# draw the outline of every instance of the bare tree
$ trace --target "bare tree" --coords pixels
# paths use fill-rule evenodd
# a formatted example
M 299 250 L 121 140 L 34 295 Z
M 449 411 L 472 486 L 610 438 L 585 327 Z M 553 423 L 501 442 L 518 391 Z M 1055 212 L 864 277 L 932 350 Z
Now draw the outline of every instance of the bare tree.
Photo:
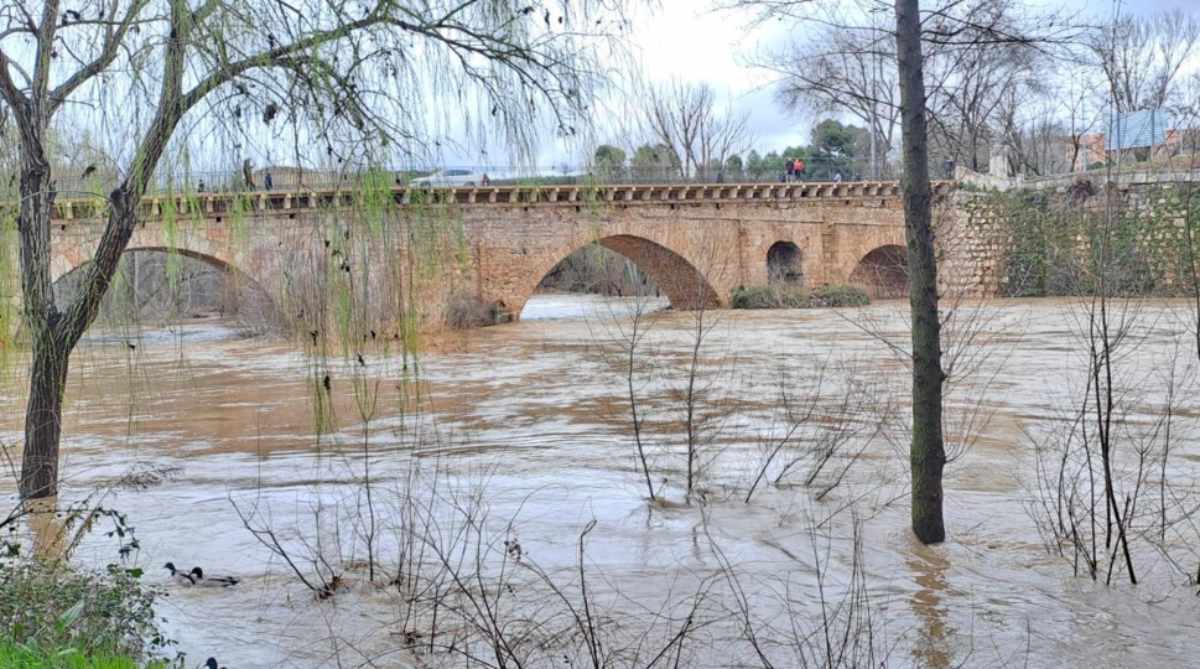
M 857 6 L 869 17 L 869 28 L 853 29 L 854 20 L 850 18 L 844 5 L 831 3 L 820 6 L 821 19 L 817 26 L 785 47 L 754 57 L 753 64 L 781 76 L 777 86 L 778 99 L 788 108 L 819 113 L 847 113 L 862 122 L 872 133 L 871 154 L 873 175 L 877 177 L 888 153 L 893 148 L 900 109 L 890 29 L 880 24 L 878 9 L 861 2 Z
M 1077 128 L 1062 122 L 1058 117 L 1063 105 L 1052 103 L 1044 97 L 1023 94 L 1015 88 L 1010 88 L 998 111 L 999 132 L 1004 146 L 1007 150 L 1008 172 L 1014 174 L 1048 175 L 1066 173 L 1079 160 L 1083 139 Z
M 11 0 L 0 9 L 0 116 L 11 117 L 20 149 L 19 227 L 24 322 L 32 343 L 31 384 L 27 408 L 21 494 L 27 498 L 56 494 L 64 390 L 70 354 L 95 317 L 137 220 L 139 204 L 170 146 L 189 131 L 202 132 L 230 118 L 260 117 L 264 124 L 283 123 L 320 139 L 329 155 L 350 146 L 362 151 L 389 151 L 421 140 L 418 110 L 451 96 L 492 111 L 517 146 L 545 111 L 567 132 L 595 81 L 592 53 L 583 43 L 604 15 L 622 4 L 596 0 L 558 3 L 554 18 L 518 3 L 499 0 L 376 0 L 366 3 L 337 0 L 231 3 L 220 0 L 86 0 L 65 8 L 60 0 Z M 51 286 L 50 226 L 58 193 L 46 141 L 54 122 L 104 125 L 118 143 L 119 179 L 106 198 L 106 225 L 75 300 L 58 305 Z
M 912 319 L 912 402 L 913 422 L 910 449 L 912 476 L 912 528 L 918 539 L 926 544 L 944 541 L 945 533 L 942 511 L 942 471 L 946 462 L 942 431 L 942 390 L 945 377 L 941 364 L 940 322 L 938 309 L 937 270 L 932 224 L 933 197 L 929 176 L 925 77 L 920 9 L 917 0 L 895 0 L 895 53 L 901 105 L 903 161 L 902 185 L 908 250 L 909 290 Z
M 967 49 L 940 49 L 936 57 L 927 60 L 929 71 L 927 78 L 931 83 L 929 117 L 935 130 L 935 136 L 946 156 L 977 171 L 984 171 L 992 146 L 1007 144 L 1005 114 L 1015 114 L 1020 104 L 1038 92 L 1039 80 L 1035 75 L 1040 55 L 1016 43 Z M 1011 20 L 1002 10 L 1007 3 L 996 3 L 986 21 L 1001 27 Z
M 1090 93 L 1094 90 L 1093 81 L 1085 74 L 1079 74 L 1066 83 L 1065 97 L 1061 88 L 1057 99 L 1059 107 L 1059 115 L 1063 124 L 1068 145 L 1067 161 L 1069 171 L 1079 171 L 1089 166 L 1090 148 L 1086 143 L 1087 137 L 1100 122 L 1100 114 L 1089 103 Z
M 645 339 L 654 326 L 648 292 L 638 290 L 633 297 L 633 303 L 626 320 L 625 314 L 618 314 L 610 309 L 603 325 L 609 331 L 605 334 L 615 342 L 618 348 L 609 358 L 612 364 L 620 370 L 624 378 L 626 395 L 629 404 L 632 433 L 638 465 L 647 487 L 648 498 L 652 503 L 657 499 L 652 479 L 651 467 L 648 452 L 650 444 L 645 433 L 646 409 L 639 394 L 639 375 L 644 364 L 638 357 L 644 353 Z
M 643 96 L 644 106 L 641 112 L 643 131 L 657 142 L 672 148 L 679 159 L 680 176 L 708 177 L 713 165 L 722 165 L 729 156 L 748 150 L 752 140 L 746 113 L 735 113 L 731 107 L 719 110 L 716 94 L 709 85 L 686 83 L 677 80 L 666 84 L 647 86 Z
M 917 0 L 896 0 L 893 8 L 878 0 L 866 6 L 894 13 L 895 62 L 900 94 L 903 159 L 902 186 L 906 228 L 910 307 L 912 319 L 911 356 L 913 421 L 910 448 L 912 475 L 912 528 L 922 543 L 940 543 L 945 535 L 942 507 L 942 473 L 947 460 L 943 436 L 942 403 L 946 374 L 942 366 L 941 325 L 939 310 L 937 267 L 932 220 L 933 198 L 929 177 L 928 91 L 941 83 L 928 81 L 926 46 L 940 57 L 953 57 L 960 53 L 1017 46 L 1026 48 L 1058 43 L 1076 32 L 1069 22 L 1011 16 L 1009 10 L 1016 6 L 1008 0 L 946 1 L 922 10 Z M 722 7 L 755 9 L 759 20 L 786 19 L 823 22 L 812 14 L 815 3 L 804 0 L 727 0 Z M 849 29 L 865 30 L 864 22 Z
M 913 422 L 910 452 L 912 473 L 912 528 L 918 539 L 927 544 L 941 542 L 945 536 L 942 508 L 942 473 L 946 460 L 942 430 L 942 392 L 945 375 L 942 369 L 937 284 L 937 264 L 933 240 L 932 215 L 933 202 L 929 174 L 920 14 L 918 0 L 896 0 L 896 45 L 902 109 L 904 174 L 902 182 L 909 270 L 909 293 L 912 316 L 912 400 Z
M 1125 112 L 1165 107 L 1173 97 L 1175 80 L 1184 66 L 1200 46 L 1200 18 L 1179 8 L 1147 17 L 1121 15 L 1089 35 L 1088 44 L 1094 65 L 1104 74 L 1116 112 Z
M 1056 20 L 1025 16 L 1022 4 L 1011 0 L 945 0 L 921 11 L 921 22 L 931 148 L 936 157 L 952 159 L 981 172 L 987 164 L 991 146 L 1009 140 L 1001 113 L 1031 96 L 1044 94 L 1044 74 L 1038 67 L 1048 56 L 1042 50 L 1032 49 L 1022 36 L 1036 19 L 1052 27 Z M 882 0 L 858 0 L 840 3 L 789 2 L 764 0 L 731 0 L 722 6 L 758 9 L 762 18 L 792 18 L 808 24 L 791 46 L 755 57 L 753 64 L 779 75 L 778 92 L 783 104 L 819 112 L 843 112 L 855 116 L 871 129 L 877 166 L 892 148 L 900 113 L 893 30 L 885 24 L 894 8 Z

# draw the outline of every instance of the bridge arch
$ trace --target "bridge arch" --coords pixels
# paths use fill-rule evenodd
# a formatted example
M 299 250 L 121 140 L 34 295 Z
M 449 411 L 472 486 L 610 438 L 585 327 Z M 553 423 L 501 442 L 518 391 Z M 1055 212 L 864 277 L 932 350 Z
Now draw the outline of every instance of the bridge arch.
M 173 248 L 155 245 L 131 245 L 122 252 L 123 258 L 136 253 L 145 253 L 166 255 L 173 254 L 198 261 L 222 274 L 232 280 L 236 289 L 248 288 L 263 301 L 256 317 L 268 318 L 274 314 L 277 308 L 274 297 L 261 282 L 222 256 L 186 248 Z M 90 258 L 76 264 L 72 265 L 62 259 L 52 265 L 52 283 L 56 292 L 67 282 L 78 276 L 92 262 Z
M 596 243 L 629 259 L 658 286 L 661 293 L 667 297 L 674 309 L 684 310 L 718 307 L 721 303 L 717 292 L 703 272 L 681 254 L 659 243 L 644 237 L 628 234 L 614 234 L 597 238 L 587 243 Z M 514 308 L 513 315 L 518 315 L 520 309 L 547 275 L 565 258 L 587 244 L 579 244 L 553 256 L 536 268 L 531 282 L 520 296 L 520 304 L 506 305 Z
M 908 281 L 907 250 L 902 246 L 895 244 L 886 244 L 875 248 L 861 258 L 849 276 L 849 283 L 863 288 L 872 298 L 900 298 L 907 295 Z
M 249 277 L 224 258 L 207 253 L 183 248 L 170 248 L 163 246 L 135 246 L 131 244 L 122 253 L 146 252 L 167 254 L 172 253 L 197 260 L 220 270 Z M 60 280 L 81 270 L 91 264 L 91 259 L 70 266 L 59 264 L 52 268 L 52 282 L 56 283 Z

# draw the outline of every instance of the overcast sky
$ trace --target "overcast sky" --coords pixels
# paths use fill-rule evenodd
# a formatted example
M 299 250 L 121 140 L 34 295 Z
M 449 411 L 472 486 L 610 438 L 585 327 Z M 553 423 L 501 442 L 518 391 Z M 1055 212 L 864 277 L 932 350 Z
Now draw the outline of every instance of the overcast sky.
M 753 29 L 748 12 L 712 11 L 712 0 L 661 0 L 659 8 L 652 14 L 640 13 L 634 17 L 631 44 L 646 77 L 654 82 L 676 78 L 688 81 L 707 82 L 731 100 L 736 108 L 748 112 L 757 147 L 763 152 L 808 142 L 813 119 L 808 114 L 785 111 L 774 99 L 772 76 L 747 64 L 757 50 L 791 39 L 784 24 L 777 23 Z M 1099 17 L 1112 16 L 1114 4 L 1111 0 L 1035 0 L 1029 4 L 1075 11 Z M 1174 8 L 1200 12 L 1200 0 L 1123 0 L 1121 8 L 1122 13 L 1147 14 Z M 552 144 L 540 148 L 537 161 L 541 165 L 579 162 L 583 147 Z M 623 145 L 630 143 L 604 118 L 596 119 L 597 139 Z M 610 116 L 619 116 L 622 110 L 614 109 L 607 112 Z

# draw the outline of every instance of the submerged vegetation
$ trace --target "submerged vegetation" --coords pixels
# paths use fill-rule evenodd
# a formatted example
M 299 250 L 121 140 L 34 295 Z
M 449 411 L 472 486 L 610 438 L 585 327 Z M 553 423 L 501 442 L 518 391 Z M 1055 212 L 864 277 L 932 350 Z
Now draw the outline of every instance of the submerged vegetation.
M 796 309 L 830 307 L 853 307 L 864 306 L 870 303 L 870 299 L 866 291 L 856 286 L 834 284 L 810 289 L 784 285 L 773 285 L 735 288 L 732 295 L 731 306 L 735 309 Z
M 459 330 L 490 326 L 500 322 L 503 316 L 497 304 L 486 301 L 472 294 L 459 292 L 452 294 L 448 297 L 445 310 L 444 321 L 448 327 Z

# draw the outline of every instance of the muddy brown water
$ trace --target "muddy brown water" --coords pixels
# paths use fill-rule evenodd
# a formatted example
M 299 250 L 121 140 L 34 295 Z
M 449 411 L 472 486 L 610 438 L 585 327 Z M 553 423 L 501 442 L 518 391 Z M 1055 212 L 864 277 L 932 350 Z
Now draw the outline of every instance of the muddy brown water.
M 644 481 L 635 467 L 624 375 L 612 349 L 631 307 L 629 301 L 550 295 L 532 299 L 520 323 L 471 332 L 448 351 L 420 356 L 423 409 L 418 419 L 402 411 L 396 383 L 406 372 L 402 357 L 379 346 L 364 349 L 365 368 L 335 355 L 330 361 L 333 431 L 317 438 L 313 402 L 326 369 L 291 344 L 239 336 L 216 321 L 95 334 L 74 356 L 63 445 L 64 500 L 104 492 L 104 504 L 126 512 L 142 544 L 135 558 L 154 583 L 165 583 L 164 561 L 236 575 L 245 581 L 234 589 L 172 589 L 159 606 L 166 630 L 193 664 L 213 654 L 230 667 L 405 666 L 393 602 L 354 571 L 340 595 L 319 603 L 242 526 L 232 504 L 261 512 L 288 542 L 314 536 L 312 514 L 319 505 L 332 515 L 360 503 L 363 423 L 351 378 L 378 384 L 381 398 L 366 430 L 379 495 L 397 494 L 416 460 L 464 483 L 482 485 L 494 516 L 514 519 L 524 551 L 550 570 L 573 565 L 576 535 L 592 519 L 588 563 L 611 586 L 648 602 L 671 597 L 680 576 L 711 572 L 720 566 L 703 544 L 714 541 L 748 582 L 761 577 L 763 597 L 782 573 L 797 587 L 792 615 L 821 616 L 811 576 L 817 558 L 826 565 L 831 582 L 844 582 L 850 558 L 846 522 L 821 523 L 852 506 L 862 519 L 866 576 L 891 666 L 1192 666 L 1200 660 L 1200 597 L 1163 559 L 1142 555 L 1142 585 L 1098 585 L 1072 574 L 1071 563 L 1047 552 L 1027 509 L 1035 501 L 1032 440 L 1062 425 L 1082 387 L 1079 306 L 1070 300 L 1001 301 L 975 313 L 982 330 L 958 356 L 966 376 L 951 395 L 947 429 L 954 445 L 974 437 L 946 474 L 947 543 L 919 546 L 908 530 L 904 444 L 906 369 L 887 342 L 903 347 L 907 333 L 903 302 L 842 311 L 711 312 L 701 374 L 713 457 L 704 480 L 704 503 L 683 498 L 679 401 L 695 317 L 667 311 L 654 317 L 636 387 L 642 395 L 656 483 L 668 503 L 648 506 Z M 819 501 L 800 475 L 785 486 L 765 486 L 748 505 L 741 501 L 765 434 L 775 434 L 781 383 L 798 399 L 820 393 L 831 398 L 821 411 L 833 422 L 839 390 L 868 383 L 873 405 L 862 420 L 879 422 L 886 406 L 892 417 L 854 462 L 840 485 Z M 1180 377 L 1192 363 L 1185 303 L 1155 302 L 1139 309 L 1136 408 L 1127 420 L 1149 422 L 1163 410 L 1155 376 L 1180 344 Z M 1200 454 L 1195 386 L 1181 396 L 1172 473 L 1181 495 L 1193 494 Z M 19 440 L 22 379 L 17 371 L 5 386 L 4 442 Z M 93 535 L 73 558 L 83 564 L 103 564 L 115 558 L 112 541 Z M 722 657 L 719 645 L 706 656 L 712 666 L 742 665 L 746 657 Z M 977 404 L 985 410 L 972 426 L 956 422 Z M 344 549 L 347 564 L 362 559 L 361 549 Z

